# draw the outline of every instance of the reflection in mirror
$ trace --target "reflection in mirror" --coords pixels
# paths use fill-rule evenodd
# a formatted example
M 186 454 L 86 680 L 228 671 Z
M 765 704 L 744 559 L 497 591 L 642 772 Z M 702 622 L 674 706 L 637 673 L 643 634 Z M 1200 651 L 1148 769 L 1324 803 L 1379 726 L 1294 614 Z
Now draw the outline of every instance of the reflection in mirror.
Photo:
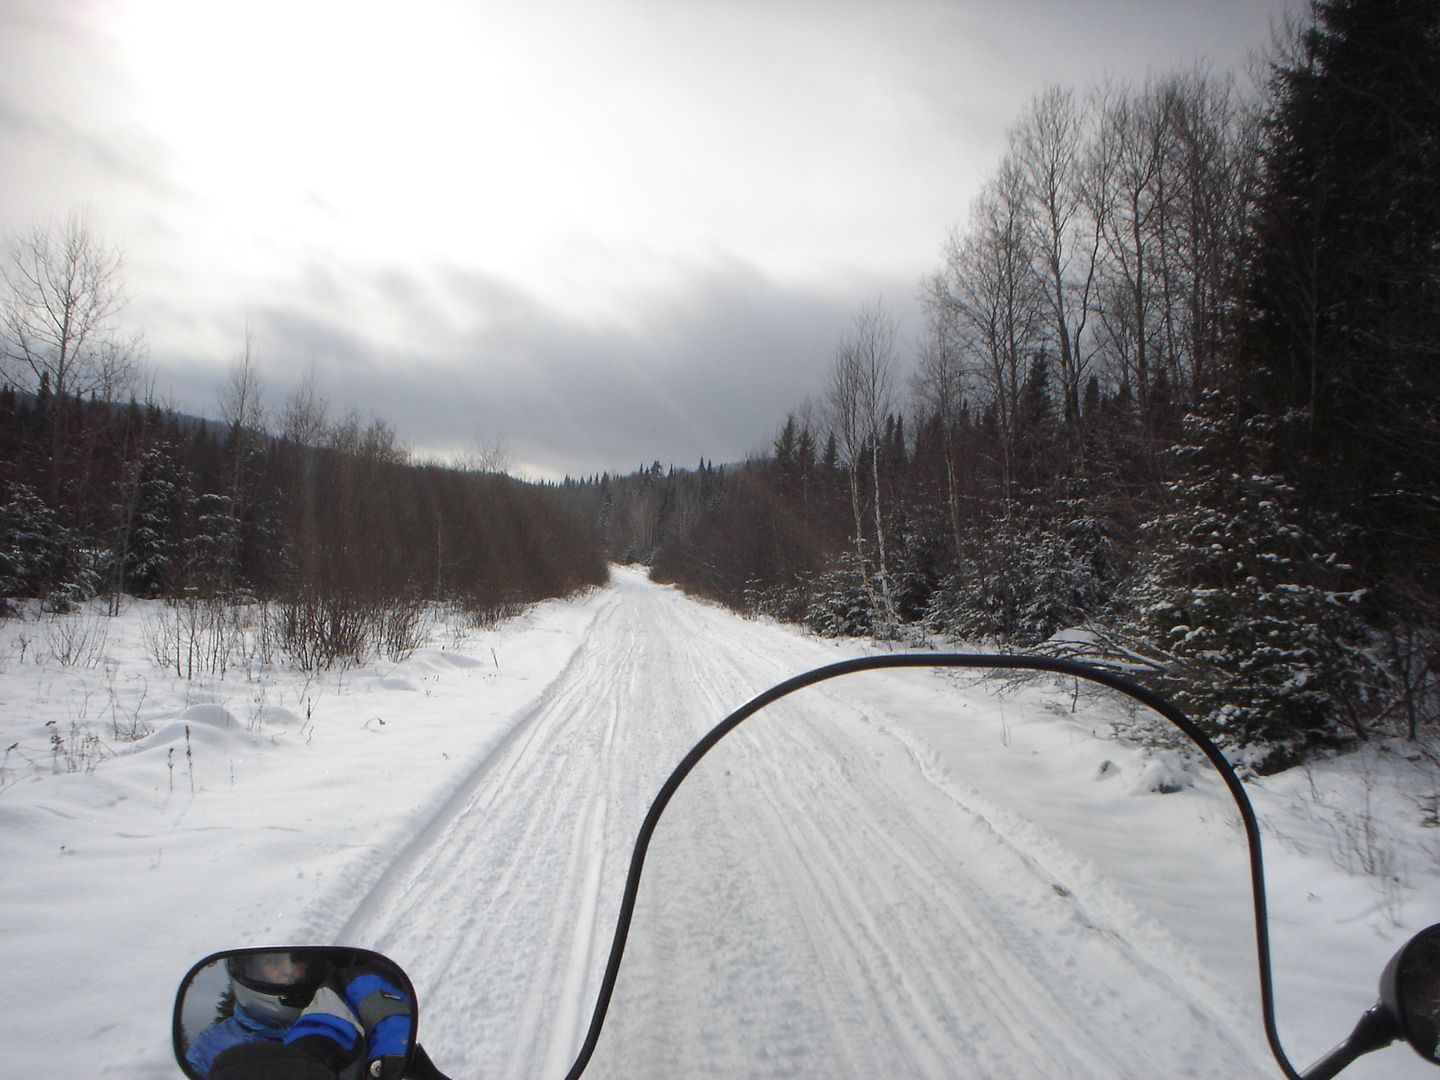
M 1398 973 L 1398 992 L 1403 1033 L 1407 1041 L 1427 1060 L 1440 1064 L 1440 923 L 1418 934 L 1404 950 Z
M 413 1052 L 417 1014 L 414 990 L 404 972 L 389 959 L 367 950 L 329 947 L 297 948 L 241 949 L 211 956 L 195 965 L 183 980 L 176 1001 L 173 1026 L 174 1050 L 184 1073 L 193 1080 L 269 1075 L 272 1070 L 305 1077 L 401 1077 Z

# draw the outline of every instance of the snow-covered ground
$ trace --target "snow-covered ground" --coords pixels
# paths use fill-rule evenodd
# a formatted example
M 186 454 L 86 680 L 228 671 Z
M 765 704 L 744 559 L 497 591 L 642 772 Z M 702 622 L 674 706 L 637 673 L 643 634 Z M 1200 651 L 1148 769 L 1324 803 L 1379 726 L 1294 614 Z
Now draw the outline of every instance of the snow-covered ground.
M 541 605 L 495 630 L 463 633 L 441 624 L 410 660 L 312 677 L 237 662 L 223 679 L 179 680 L 148 656 L 162 608 L 138 603 L 114 620 L 92 613 L 0 623 L 0 932 L 0 1051 L 13 1077 L 176 1076 L 168 1044 L 173 986 L 193 958 L 228 945 L 347 942 L 385 951 L 409 971 L 421 994 L 421 1039 L 439 1066 L 458 1078 L 563 1076 L 582 1039 L 607 952 L 634 835 L 656 789 L 693 740 L 733 708 L 782 678 L 865 650 L 731 615 L 617 567 L 610 585 L 580 598 Z M 921 671 L 866 674 L 804 691 L 749 721 L 719 746 L 677 797 L 654 842 L 620 986 L 591 1073 L 602 1076 L 1275 1076 L 1258 1018 L 1243 841 L 1227 796 L 1207 768 L 1113 737 L 1131 722 L 1117 702 L 1048 678 L 1007 686 Z M 1432 829 L 1436 780 L 1393 747 L 1250 784 L 1266 836 L 1282 1036 L 1302 1067 L 1338 1041 L 1371 1002 L 1382 965 L 1411 932 L 1440 919 L 1440 829 Z M 1346 1077 L 1419 1077 L 1432 1071 L 1405 1047 L 1393 1047 L 1355 1065 Z

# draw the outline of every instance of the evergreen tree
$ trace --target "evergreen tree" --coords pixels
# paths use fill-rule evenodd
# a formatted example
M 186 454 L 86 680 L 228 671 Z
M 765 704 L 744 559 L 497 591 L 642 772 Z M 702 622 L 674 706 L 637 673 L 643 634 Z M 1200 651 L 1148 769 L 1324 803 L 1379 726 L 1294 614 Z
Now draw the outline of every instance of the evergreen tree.
M 1035 491 L 998 509 L 994 517 L 966 533 L 966 549 L 931 601 L 926 623 L 938 632 L 964 640 L 993 641 L 1017 647 L 1036 646 L 1064 628 L 1086 623 L 1105 605 L 1114 587 L 1111 536 L 1085 498 L 1051 500 Z
M 1238 363 L 1257 412 L 1278 418 L 1279 447 L 1304 501 L 1335 513 L 1352 526 L 1350 557 L 1387 592 L 1372 611 L 1384 620 L 1398 593 L 1386 584 L 1391 576 L 1440 596 L 1440 387 L 1440 8 L 1433 0 L 1320 0 L 1312 5 L 1313 23 L 1274 76 Z
M 805 624 L 816 633 L 828 637 L 869 635 L 876 631 L 872 593 L 854 551 L 843 551 L 830 568 L 809 583 L 809 597 L 804 616 Z
M 787 416 L 785 424 L 773 444 L 774 462 L 779 475 L 782 489 L 788 494 L 798 492 L 804 467 L 800 454 L 800 429 L 793 413 Z
M 1150 555 L 1132 593 L 1136 636 L 1162 650 L 1167 667 L 1162 680 L 1182 705 L 1232 746 L 1250 749 L 1257 768 L 1271 770 L 1293 764 L 1307 749 L 1364 734 L 1360 719 L 1374 695 L 1378 674 L 1364 650 L 1365 629 L 1357 614 L 1362 595 L 1354 572 L 1339 553 L 1344 533 L 1328 515 L 1304 509 L 1292 484 L 1258 466 L 1270 455 L 1271 426 L 1263 420 L 1238 421 L 1216 393 L 1201 414 L 1189 418 L 1189 442 L 1173 451 L 1180 475 L 1168 485 L 1165 508 L 1141 528 Z
M 149 597 L 172 595 L 182 582 L 185 571 L 185 552 L 194 512 L 193 479 L 178 458 L 178 447 L 162 442 L 145 450 L 136 464 L 135 477 L 121 482 L 115 513 L 118 524 L 113 556 L 118 561 L 125 590 L 136 596 Z
M 1053 476 L 1055 465 L 1053 458 L 1059 432 L 1051 385 L 1049 365 L 1041 353 L 1031 361 L 1021 388 L 1016 423 L 1018 437 L 1014 454 L 1016 474 L 1029 489 L 1045 485 Z
M 72 532 L 60 522 L 51 507 L 28 486 L 19 484 L 12 486 L 5 504 L 0 504 L 0 598 L 43 598 L 60 607 L 95 594 L 96 576 L 81 558 L 81 548 Z
M 223 595 L 235 587 L 237 574 L 241 523 L 228 496 L 211 492 L 199 495 L 195 501 L 195 520 L 187 554 L 185 584 L 205 595 Z

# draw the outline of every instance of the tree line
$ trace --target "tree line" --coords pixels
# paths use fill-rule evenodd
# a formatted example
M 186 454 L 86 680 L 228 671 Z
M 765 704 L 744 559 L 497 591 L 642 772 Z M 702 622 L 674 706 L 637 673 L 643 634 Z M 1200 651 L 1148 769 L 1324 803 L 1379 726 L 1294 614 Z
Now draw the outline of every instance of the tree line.
M 604 582 L 607 571 L 598 537 L 551 487 L 517 481 L 500 471 L 415 462 L 387 422 L 352 414 L 333 421 L 311 372 L 272 419 L 265 414 L 249 340 L 220 393 L 220 419 L 200 421 L 151 402 L 114 403 L 116 392 L 134 384 L 139 343 L 116 336 L 112 320 L 121 303 L 118 260 L 80 216 L 58 226 L 38 226 L 12 247 L 3 317 L 8 383 L 0 392 L 0 611 L 14 613 L 25 598 L 57 611 L 94 596 L 108 597 L 112 614 L 126 596 L 162 599 L 177 607 L 191 647 L 202 622 L 214 638 L 239 607 L 262 607 L 268 634 L 287 658 L 309 669 L 379 653 L 402 654 L 417 642 L 425 604 L 454 604 L 478 620 L 489 620 L 518 605 Z
M 902 637 L 918 632 L 1015 648 L 1043 647 L 1060 630 L 1083 627 L 1089 648 L 1143 667 L 1213 731 L 1264 769 L 1280 768 L 1317 749 L 1389 733 L 1413 737 L 1440 726 L 1440 98 L 1440 8 L 1418 0 L 1321 0 L 1273 56 L 1264 90 L 1249 94 L 1203 68 L 1082 95 L 1054 86 L 1037 95 L 1011 129 L 1006 152 L 922 288 L 928 322 L 908 400 L 902 400 L 895 323 L 878 303 L 861 312 L 839 342 L 829 381 L 814 403 L 786 417 L 771 448 L 719 474 L 687 471 L 574 483 L 581 503 L 649 508 L 642 529 L 622 534 L 629 551 L 650 553 L 656 577 L 735 606 L 805 623 L 822 633 Z

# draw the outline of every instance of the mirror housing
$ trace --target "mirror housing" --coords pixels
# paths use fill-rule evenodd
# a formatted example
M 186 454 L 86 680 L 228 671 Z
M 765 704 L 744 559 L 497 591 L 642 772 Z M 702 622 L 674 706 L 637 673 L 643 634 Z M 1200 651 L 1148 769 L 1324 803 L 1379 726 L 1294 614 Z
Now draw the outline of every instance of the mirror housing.
M 1435 924 L 1417 934 L 1387 964 L 1380 982 L 1380 1004 L 1393 1018 L 1400 1035 L 1422 1057 L 1431 1063 L 1440 1064 L 1440 924 Z
M 1380 977 L 1380 1001 L 1365 1013 L 1349 1037 L 1303 1073 L 1303 1080 L 1331 1080 L 1360 1056 L 1381 1049 L 1401 1037 L 1427 1061 L 1440 1064 L 1440 968 L 1440 924 L 1435 924 L 1417 934 L 1391 958 Z
M 364 1062 L 365 1075 L 385 1080 L 399 1080 L 415 1058 L 418 1005 L 413 985 L 399 966 L 381 954 L 358 948 L 281 946 L 230 950 L 209 955 L 192 966 L 180 983 L 173 1014 L 172 1041 L 178 1065 L 190 1080 L 222 1080 L 232 1066 L 236 1077 L 268 1075 L 262 1061 L 287 1070 L 283 1075 L 329 1077 L 356 1062 Z

